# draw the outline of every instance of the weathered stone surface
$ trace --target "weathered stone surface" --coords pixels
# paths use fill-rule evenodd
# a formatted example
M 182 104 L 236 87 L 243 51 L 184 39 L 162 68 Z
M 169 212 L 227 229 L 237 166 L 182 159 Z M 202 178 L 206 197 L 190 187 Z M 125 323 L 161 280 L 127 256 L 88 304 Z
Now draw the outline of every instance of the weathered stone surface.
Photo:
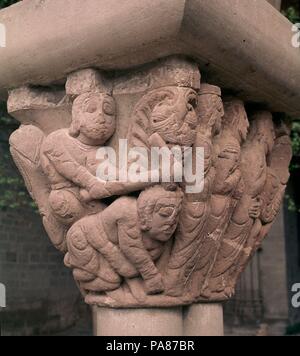
M 226 300 L 232 296 L 237 279 L 268 233 L 279 210 L 289 175 L 288 167 L 292 154 L 288 128 L 284 122 L 274 122 L 270 111 L 258 111 L 248 116 L 243 102 L 235 97 L 222 97 L 220 88 L 200 82 L 200 74 L 195 63 L 186 59 L 170 58 L 125 75 L 111 75 L 111 82 L 103 85 L 101 74 L 89 69 L 71 75 L 67 82 L 67 93 L 72 101 L 72 121 L 69 128 L 58 127 L 50 133 L 43 127 L 37 128 L 34 120 L 14 133 L 11 139 L 12 154 L 42 215 L 44 224 L 54 245 L 64 253 L 66 266 L 72 269 L 75 280 L 87 303 L 118 308 L 181 306 L 203 301 L 209 302 Z M 100 157 L 99 150 L 117 148 L 119 139 L 126 139 L 130 148 L 140 149 L 139 155 L 124 161 L 122 151 L 117 154 L 127 173 L 140 157 L 148 159 L 153 148 L 179 148 L 180 153 L 190 150 L 193 161 L 197 161 L 197 148 L 204 148 L 203 191 L 191 192 L 187 189 L 191 184 L 180 169 L 174 150 L 170 155 L 170 165 L 175 169 L 169 182 L 163 181 L 162 164 L 156 172 L 152 166 L 145 168 L 145 178 L 155 172 L 158 176 L 157 182 L 121 180 L 123 172 L 119 165 L 115 179 L 106 181 L 97 179 L 99 165 L 105 163 L 107 157 Z M 26 97 L 32 102 L 31 91 L 26 91 L 16 117 L 21 117 L 28 107 Z M 48 110 L 58 108 L 50 100 L 48 104 L 28 106 L 38 115 L 41 109 Z M 176 182 L 174 178 L 181 171 L 181 180 Z M 15 105 L 10 104 L 11 112 L 15 115 Z M 13 92 L 10 103 L 15 101 Z M 44 94 L 37 101 L 43 101 Z
M 299 49 L 292 46 L 291 41 L 293 35 L 291 23 L 265 0 L 223 0 L 124 0 L 120 1 L 86 0 L 84 10 L 81 0 L 31 0 L 21 1 L 16 5 L 0 11 L 0 23 L 6 26 L 7 38 L 7 48 L 0 48 L 0 94 L 6 94 L 7 90 L 29 84 L 38 85 L 49 85 L 57 82 L 63 83 L 67 75 L 77 70 L 90 67 L 105 70 L 122 70 L 145 64 L 157 59 L 179 54 L 195 58 L 212 83 L 237 92 L 242 100 L 267 103 L 270 110 L 287 113 L 296 117 L 300 115 L 300 72 Z
M 11 90 L 7 104 L 8 110 L 15 118 L 25 125 L 32 124 L 41 129 L 46 135 L 60 128 L 66 128 L 70 126 L 71 122 L 71 115 L 72 105 L 70 101 L 66 96 L 63 90 L 50 90 L 42 89 L 44 90 L 28 87 L 22 87 L 22 88 Z
M 280 10 L 281 8 L 281 6 L 282 0 L 267 0 L 269 3 L 277 9 Z
M 223 318 L 223 309 L 222 304 L 214 304 L 202 303 L 200 304 L 196 304 L 189 306 L 184 314 L 183 322 L 184 336 L 200 336 L 219 337 L 224 335 Z
M 80 95 L 89 92 L 97 92 L 97 91 L 101 92 L 110 93 L 112 90 L 112 83 L 107 80 L 103 74 L 100 74 L 100 72 L 94 69 L 82 69 L 84 70 L 77 71 L 69 75 L 67 79 L 66 86 L 66 93 L 72 97 Z
M 99 336 L 160 336 L 170 336 L 174 337 L 183 335 L 182 313 L 181 308 L 156 308 L 144 310 L 143 309 L 133 310 L 132 309 L 128 310 L 112 310 L 108 308 L 95 308 L 94 312 L 95 324 L 95 334 Z M 149 321 L 145 324 L 145 320 Z

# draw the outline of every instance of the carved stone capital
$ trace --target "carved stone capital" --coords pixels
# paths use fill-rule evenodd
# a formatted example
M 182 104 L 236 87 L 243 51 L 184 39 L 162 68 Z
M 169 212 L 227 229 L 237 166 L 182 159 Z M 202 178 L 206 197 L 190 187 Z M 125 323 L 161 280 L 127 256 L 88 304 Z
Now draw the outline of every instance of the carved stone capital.
M 227 300 L 234 294 L 235 284 L 252 256 L 265 238 L 279 210 L 289 176 L 288 169 L 292 154 L 288 128 L 284 122 L 274 123 L 272 113 L 265 111 L 247 113 L 243 102 L 235 97 L 223 97 L 220 88 L 203 82 L 197 65 L 193 61 L 176 57 L 164 59 L 124 73 L 103 73 L 94 69 L 79 70 L 67 78 L 65 89 L 60 90 L 25 87 L 11 91 L 8 103 L 9 112 L 23 124 L 11 137 L 11 152 L 33 198 L 37 203 L 46 229 L 52 242 L 65 255 L 64 264 L 72 269 L 75 280 L 87 304 L 113 307 L 162 307 L 186 305 L 201 301 L 210 302 Z M 169 152 L 170 181 L 164 180 L 163 163 L 155 167 L 152 158 L 154 149 Z M 193 183 L 187 179 L 188 162 L 177 157 L 190 157 L 195 180 L 200 182 L 201 190 L 193 191 L 188 189 Z M 198 152 L 203 152 L 201 171 L 197 170 Z M 141 180 L 131 179 L 133 171 Z M 100 172 L 106 172 L 107 178 L 99 177 Z M 108 160 L 111 155 L 113 151 L 116 159 Z M 142 161 L 150 164 L 137 165 Z

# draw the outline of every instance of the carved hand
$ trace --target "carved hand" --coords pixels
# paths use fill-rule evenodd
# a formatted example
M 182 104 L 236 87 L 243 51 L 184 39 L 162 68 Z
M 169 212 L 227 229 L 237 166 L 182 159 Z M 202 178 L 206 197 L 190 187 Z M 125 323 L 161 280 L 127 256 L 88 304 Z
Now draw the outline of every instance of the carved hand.
M 249 210 L 249 217 L 255 219 L 259 218 L 259 217 L 261 213 L 262 202 L 261 201 L 259 198 L 255 198 L 257 199 L 253 199 L 252 204 Z
M 150 295 L 157 294 L 164 292 L 164 286 L 161 274 L 157 274 L 156 276 L 150 279 L 146 280 L 145 281 L 145 287 L 146 293 Z
M 82 189 L 80 192 L 81 197 L 83 201 L 88 202 L 94 200 L 102 199 L 106 197 L 107 197 L 107 191 L 105 188 L 105 183 L 99 182 L 97 179 L 94 184 L 88 189 L 90 190 Z

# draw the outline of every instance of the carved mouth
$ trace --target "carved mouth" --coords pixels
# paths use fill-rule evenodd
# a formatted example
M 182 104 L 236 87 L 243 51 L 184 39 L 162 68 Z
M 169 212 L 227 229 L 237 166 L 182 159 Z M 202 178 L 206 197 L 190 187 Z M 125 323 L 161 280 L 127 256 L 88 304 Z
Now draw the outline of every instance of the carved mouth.
M 105 129 L 95 130 L 91 131 L 94 133 L 92 134 L 99 135 L 103 135 L 108 133 L 108 129 L 106 127 Z
M 169 234 L 173 232 L 174 230 L 175 225 L 173 224 L 174 225 L 169 225 L 165 226 L 165 228 L 163 230 L 164 233 Z

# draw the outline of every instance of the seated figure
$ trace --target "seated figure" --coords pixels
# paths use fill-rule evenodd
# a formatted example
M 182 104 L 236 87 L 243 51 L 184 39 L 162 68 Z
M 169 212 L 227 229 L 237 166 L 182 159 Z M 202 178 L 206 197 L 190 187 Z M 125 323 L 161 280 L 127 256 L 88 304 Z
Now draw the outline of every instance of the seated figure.
M 66 225 L 70 225 L 87 214 L 102 211 L 102 205 L 95 201 L 86 202 L 81 191 L 87 191 L 90 197 L 96 199 L 102 186 L 96 177 L 97 162 L 96 157 L 97 149 L 103 145 L 111 138 L 115 131 L 115 104 L 114 100 L 110 95 L 96 92 L 91 93 L 84 93 L 77 97 L 73 104 L 72 117 L 72 124 L 69 130 L 63 129 L 56 131 L 51 134 L 44 140 L 41 151 L 41 162 L 43 169 L 51 184 L 51 192 L 49 198 L 49 202 L 54 214 L 59 221 Z

